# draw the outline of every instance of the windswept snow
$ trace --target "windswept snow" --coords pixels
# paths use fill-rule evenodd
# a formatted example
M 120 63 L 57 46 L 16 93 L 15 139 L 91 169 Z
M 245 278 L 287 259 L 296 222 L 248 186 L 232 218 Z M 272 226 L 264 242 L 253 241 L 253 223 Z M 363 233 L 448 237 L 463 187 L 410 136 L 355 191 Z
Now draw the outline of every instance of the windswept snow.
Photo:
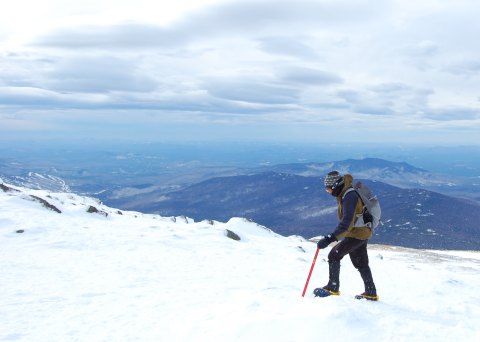
M 316 248 L 315 244 L 296 236 L 282 237 L 265 228 L 241 218 L 233 218 L 226 223 L 206 221 L 196 222 L 185 217 L 169 218 L 132 212 L 122 212 L 102 205 L 93 199 L 69 194 L 16 188 L 20 191 L 0 191 L 0 267 L 2 274 L 0 285 L 0 341 L 328 341 L 480 341 L 480 307 L 479 284 L 480 257 L 478 252 L 426 251 L 375 245 L 370 246 L 371 265 L 381 299 L 378 303 L 354 300 L 353 295 L 364 291 L 360 277 L 347 258 L 342 262 L 341 279 L 341 296 L 318 299 L 311 295 L 314 287 L 326 284 L 328 271 L 327 256 L 329 248 L 320 252 L 305 299 L 301 294 Z M 61 214 L 51 210 L 32 200 L 31 195 L 42 198 L 59 209 Z M 227 229 L 240 236 L 241 241 L 234 241 L 226 236 Z M 86 212 L 91 205 L 109 216 Z

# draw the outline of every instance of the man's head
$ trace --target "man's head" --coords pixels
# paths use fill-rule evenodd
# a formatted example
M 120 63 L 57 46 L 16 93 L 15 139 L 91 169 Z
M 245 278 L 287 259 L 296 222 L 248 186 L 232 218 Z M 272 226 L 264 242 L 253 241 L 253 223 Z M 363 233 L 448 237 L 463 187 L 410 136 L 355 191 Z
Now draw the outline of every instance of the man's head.
M 334 196 L 338 196 L 343 188 L 344 182 L 343 176 L 337 171 L 330 171 L 325 178 L 324 183 L 326 191 L 328 192 Z

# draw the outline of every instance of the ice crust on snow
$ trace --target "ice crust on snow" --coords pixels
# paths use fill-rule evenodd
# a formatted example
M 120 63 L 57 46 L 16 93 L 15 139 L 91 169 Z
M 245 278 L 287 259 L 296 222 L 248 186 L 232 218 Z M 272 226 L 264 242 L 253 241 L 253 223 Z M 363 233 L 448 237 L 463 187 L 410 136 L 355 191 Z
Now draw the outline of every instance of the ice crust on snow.
M 28 189 L 5 184 L 16 191 L 0 191 L 0 266 L 2 273 L 0 284 L 0 341 L 296 341 L 340 340 L 345 341 L 472 341 L 480 339 L 479 252 L 418 250 L 373 244 L 369 248 L 371 266 L 381 300 L 376 303 L 354 300 L 353 296 L 363 291 L 362 279 L 346 257 L 341 263 L 341 296 L 318 299 L 310 295 L 314 288 L 326 284 L 328 275 L 327 249 L 320 251 L 306 297 L 302 299 L 301 294 L 316 248 L 315 244 L 299 236 L 283 237 L 266 228 L 242 218 L 233 218 L 226 222 L 208 221 L 196 222 L 186 217 L 163 217 L 109 208 L 95 199 L 71 194 Z M 57 213 L 32 200 L 31 195 L 43 199 L 61 211 Z M 226 229 L 240 236 L 239 242 L 226 237 Z M 107 214 L 88 213 L 90 205 Z

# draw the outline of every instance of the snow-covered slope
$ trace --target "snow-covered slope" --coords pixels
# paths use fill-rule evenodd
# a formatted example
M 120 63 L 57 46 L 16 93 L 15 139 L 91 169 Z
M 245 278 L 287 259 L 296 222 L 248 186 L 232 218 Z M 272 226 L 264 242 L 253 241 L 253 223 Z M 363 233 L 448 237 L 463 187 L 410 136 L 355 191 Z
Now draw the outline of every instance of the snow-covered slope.
M 32 189 L 39 189 L 52 191 L 59 192 L 71 192 L 70 187 L 68 186 L 66 181 L 59 177 L 51 175 L 47 175 L 41 174 L 34 172 L 29 172 L 23 176 L 12 176 L 7 178 L 7 181 L 18 186 L 26 187 Z
M 376 303 L 355 300 L 352 296 L 363 291 L 360 277 L 347 258 L 342 262 L 342 296 L 319 299 L 309 293 L 327 282 L 327 250 L 321 250 L 305 299 L 300 296 L 317 246 L 299 237 L 282 237 L 263 227 L 240 218 L 233 218 L 226 223 L 205 221 L 196 223 L 186 217 L 169 218 L 132 212 L 123 212 L 104 206 L 94 199 L 69 194 L 19 188 L 4 184 L 0 190 L 0 268 L 2 272 L 0 283 L 0 341 L 317 341 L 471 341 L 480 339 L 480 298 L 478 294 L 480 262 L 479 252 L 447 252 L 414 250 L 376 245 L 370 247 L 371 264 L 381 301 Z M 228 231 L 238 234 L 239 241 L 229 238 Z

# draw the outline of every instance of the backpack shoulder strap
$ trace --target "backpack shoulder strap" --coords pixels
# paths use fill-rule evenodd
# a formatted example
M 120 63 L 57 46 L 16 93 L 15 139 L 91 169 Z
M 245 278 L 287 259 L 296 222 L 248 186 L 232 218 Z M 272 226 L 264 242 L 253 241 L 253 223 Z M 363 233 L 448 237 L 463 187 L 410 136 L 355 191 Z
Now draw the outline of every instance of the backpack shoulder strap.
M 348 193 L 352 191 L 356 191 L 353 187 L 349 187 L 345 192 L 342 197 L 342 201 Z

